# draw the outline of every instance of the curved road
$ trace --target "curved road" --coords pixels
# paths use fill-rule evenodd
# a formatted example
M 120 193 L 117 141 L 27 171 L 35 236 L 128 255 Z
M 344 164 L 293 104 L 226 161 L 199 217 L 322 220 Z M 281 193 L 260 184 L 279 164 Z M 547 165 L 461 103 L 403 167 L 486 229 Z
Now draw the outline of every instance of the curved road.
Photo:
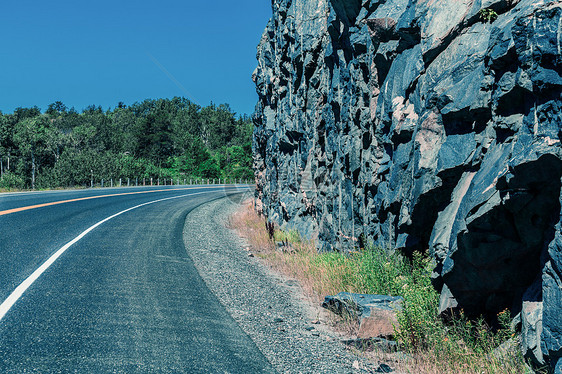
M 244 373 L 273 372 L 270 365 L 248 336 L 244 334 L 205 285 L 187 255 L 181 236 L 186 215 L 197 206 L 241 190 L 222 186 L 150 187 L 33 193 L 0 194 L 0 373 L 79 373 Z

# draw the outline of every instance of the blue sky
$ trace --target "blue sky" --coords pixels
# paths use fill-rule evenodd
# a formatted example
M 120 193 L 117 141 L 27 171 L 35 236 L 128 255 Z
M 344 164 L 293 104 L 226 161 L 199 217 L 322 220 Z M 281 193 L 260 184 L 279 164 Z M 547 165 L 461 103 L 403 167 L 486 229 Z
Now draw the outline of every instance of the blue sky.
M 147 1 L 143 0 L 102 0 L 83 2 L 64 0 L 42 1 L 41 0 L 1 1 L 0 13 L 0 112 L 10 113 L 17 107 L 39 106 L 44 111 L 50 103 L 58 100 L 79 111 L 91 104 L 100 105 L 105 109 L 116 106 L 120 100 L 128 104 L 148 98 L 170 98 L 176 96 L 184 96 L 204 106 L 210 103 L 229 103 L 238 114 L 252 114 L 257 98 L 251 75 L 256 66 L 256 47 L 271 14 L 271 0 L 210 1 L 176 0 Z

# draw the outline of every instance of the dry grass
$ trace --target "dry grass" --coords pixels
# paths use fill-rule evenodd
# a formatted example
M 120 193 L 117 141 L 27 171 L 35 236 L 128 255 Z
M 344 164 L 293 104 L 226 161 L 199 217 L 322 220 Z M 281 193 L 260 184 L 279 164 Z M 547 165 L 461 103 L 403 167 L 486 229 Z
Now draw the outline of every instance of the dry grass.
M 332 258 L 331 254 L 318 255 L 314 241 L 301 239 L 298 234 L 291 232 L 287 233 L 276 230 L 274 240 L 270 239 L 265 223 L 265 218 L 259 216 L 254 209 L 251 201 L 247 201 L 240 210 L 233 215 L 230 220 L 230 227 L 236 230 L 240 236 L 245 237 L 250 246 L 249 250 L 257 257 L 263 260 L 271 268 L 287 277 L 298 280 L 306 296 L 316 303 L 323 301 L 325 295 L 334 295 L 342 291 L 351 292 L 362 292 L 356 281 L 351 281 L 355 270 L 352 263 L 343 261 L 339 258 Z M 281 247 L 276 243 L 285 243 Z
M 366 348 L 359 353 L 370 358 L 375 362 L 384 362 L 396 369 L 398 373 L 440 374 L 454 372 L 458 374 L 488 373 L 492 374 L 531 373 L 527 368 L 515 344 L 499 353 L 493 353 L 493 347 L 498 345 L 497 337 L 489 332 L 486 326 L 475 325 L 462 319 L 455 328 L 459 331 L 444 326 L 437 318 L 436 312 L 427 315 L 427 310 L 433 310 L 437 295 L 431 293 L 424 281 L 419 281 L 423 276 L 423 266 L 409 275 L 413 268 L 406 269 L 405 262 L 396 256 L 382 257 L 378 251 L 367 251 L 346 256 L 341 254 L 318 254 L 314 242 L 301 239 L 297 234 L 276 231 L 274 240 L 270 239 L 265 223 L 265 219 L 256 213 L 250 200 L 230 218 L 230 226 L 247 239 L 251 252 L 274 270 L 290 278 L 297 279 L 306 294 L 315 305 L 319 305 L 325 295 L 334 295 L 342 291 L 361 293 L 372 293 L 400 295 L 416 304 L 425 304 L 424 309 L 410 307 L 410 324 L 421 325 L 431 331 L 423 346 L 407 349 L 408 353 L 386 353 L 379 350 Z M 357 323 L 334 318 L 330 321 L 339 333 L 344 333 L 353 338 L 357 331 Z M 401 321 L 401 327 L 412 333 L 411 327 Z M 275 242 L 282 242 L 287 244 L 280 247 Z
M 246 201 L 241 209 L 230 218 L 230 227 L 236 230 L 240 236 L 246 238 L 252 253 L 266 262 L 274 270 L 288 277 L 298 280 L 307 296 L 318 302 L 324 297 L 319 296 L 330 294 L 338 289 L 338 285 L 322 285 L 323 281 L 319 281 L 322 277 L 315 276 L 316 270 L 312 265 L 312 259 L 317 253 L 313 242 L 300 240 L 291 242 L 288 246 L 278 248 L 275 241 L 271 240 L 265 226 L 265 219 L 256 213 L 251 201 Z M 278 241 L 288 240 L 286 237 L 278 237 L 279 233 L 276 233 Z
M 527 368 L 518 360 L 514 360 L 512 355 L 500 357 L 477 355 L 467 352 L 460 358 L 458 354 L 452 355 L 442 355 L 439 351 L 429 350 L 412 354 L 389 354 L 378 351 L 365 352 L 365 355 L 375 362 L 385 362 L 396 370 L 397 373 L 420 374 L 447 374 L 451 373 L 460 374 L 533 374 L 533 371 Z

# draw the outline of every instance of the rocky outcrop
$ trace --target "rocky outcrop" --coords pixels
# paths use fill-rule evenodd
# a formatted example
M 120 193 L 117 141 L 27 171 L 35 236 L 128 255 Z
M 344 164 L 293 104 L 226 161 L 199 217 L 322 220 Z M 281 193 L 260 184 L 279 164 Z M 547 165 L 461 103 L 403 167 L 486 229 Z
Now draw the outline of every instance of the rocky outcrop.
M 462 308 L 469 314 L 493 316 L 507 307 L 522 316 L 525 355 L 539 363 L 548 361 L 562 373 L 562 262 L 561 191 L 562 159 L 561 132 L 562 42 L 562 1 L 510 0 L 461 0 L 452 2 L 428 0 L 273 0 L 273 14 L 258 48 L 259 64 L 254 76 L 259 97 L 255 120 L 254 145 L 258 200 L 268 218 L 318 240 L 321 250 L 348 250 L 368 242 L 405 252 L 424 251 L 435 258 L 434 282 L 442 294 L 441 309 Z

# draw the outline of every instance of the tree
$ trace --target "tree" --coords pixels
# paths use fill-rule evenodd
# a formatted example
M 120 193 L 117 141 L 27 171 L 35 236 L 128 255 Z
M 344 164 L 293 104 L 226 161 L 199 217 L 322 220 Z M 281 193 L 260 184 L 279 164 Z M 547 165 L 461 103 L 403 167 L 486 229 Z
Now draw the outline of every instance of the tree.
M 235 113 L 232 112 L 227 104 L 222 104 L 217 107 L 211 103 L 211 105 L 202 109 L 201 112 L 201 137 L 207 147 L 212 150 L 215 151 L 221 148 L 221 147 L 230 145 L 234 137 L 236 128 Z
M 183 106 L 171 120 L 171 139 L 173 143 L 174 152 L 181 154 L 186 152 L 193 140 L 193 136 L 196 136 L 200 138 L 201 132 L 201 122 L 200 113 L 201 107 L 193 103 L 189 102 Z
M 13 149 L 12 134 L 12 129 L 7 119 L 4 115 L 0 114 L 0 178 L 2 178 L 4 173 L 4 157 L 7 156 L 8 168 L 9 169 L 10 150 Z
M 46 148 L 46 139 L 52 135 L 50 135 L 49 122 L 46 117 L 40 115 L 32 118 L 26 118 L 18 123 L 15 129 L 14 137 L 14 141 L 23 157 L 31 163 L 31 188 L 35 190 L 35 183 L 37 170 L 41 165 L 41 158 L 44 156 Z
M 37 106 L 33 106 L 35 107 L 27 108 L 19 107 L 14 110 L 14 114 L 13 115 L 15 118 L 15 122 L 19 122 L 27 118 L 33 118 L 38 116 L 41 114 L 41 110 Z
M 155 101 L 146 101 L 142 104 L 148 105 L 148 110 L 137 122 L 137 127 L 136 135 L 138 139 L 136 154 L 159 164 L 166 163 L 166 160 L 173 155 L 173 150 L 171 136 L 171 130 L 172 126 L 170 118 L 171 117 L 172 107 L 168 101 L 162 99 Z
M 135 133 L 136 123 L 137 118 L 132 108 L 124 106 L 122 107 L 118 107 L 108 114 L 110 120 L 112 124 L 113 132 L 113 151 L 119 153 L 125 153 L 135 155 L 138 148 L 138 139 Z
M 52 116 L 58 116 L 67 111 L 67 107 L 60 101 L 56 101 L 56 102 L 49 104 L 47 111 L 46 109 L 46 114 L 48 114 Z
M 0 174 L 5 176 L 3 185 L 16 186 L 29 185 L 33 187 L 54 187 L 89 183 L 93 171 L 94 177 L 100 179 L 138 177 L 172 177 L 184 176 L 210 178 L 244 176 L 251 174 L 251 141 L 253 126 L 249 117 L 238 117 L 227 104 L 211 105 L 203 108 L 185 98 L 175 97 L 171 99 L 144 100 L 128 106 L 121 102 L 112 110 L 103 111 L 100 106 L 90 105 L 79 114 L 74 108 L 68 109 L 60 100 L 50 104 L 44 114 L 36 107 L 16 109 L 13 114 L 0 115 Z M 5 174 L 9 171 L 9 184 Z

